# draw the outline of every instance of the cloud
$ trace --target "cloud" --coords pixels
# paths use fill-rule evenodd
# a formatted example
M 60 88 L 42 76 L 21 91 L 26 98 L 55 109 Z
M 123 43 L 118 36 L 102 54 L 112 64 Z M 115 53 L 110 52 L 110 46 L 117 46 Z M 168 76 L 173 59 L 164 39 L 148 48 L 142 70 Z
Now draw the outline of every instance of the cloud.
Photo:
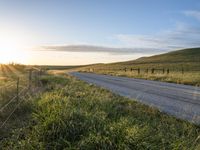
M 91 52 L 106 53 L 118 55 L 124 55 L 140 53 L 141 54 L 154 54 L 167 52 L 173 50 L 195 47 L 200 47 L 200 27 L 193 27 L 185 25 L 186 24 L 178 23 L 175 28 L 170 30 L 165 30 L 161 32 L 157 33 L 153 35 L 143 35 L 123 34 L 119 34 L 114 36 L 114 39 L 122 45 L 123 47 L 118 48 L 98 46 L 88 45 L 65 45 L 47 46 L 43 46 L 39 48 L 39 50 L 48 51 L 53 51 L 74 52 Z
M 184 11 L 183 13 L 187 16 L 193 17 L 198 20 L 200 20 L 200 11 L 196 11 L 192 10 L 193 11 Z
M 72 52 L 94 52 L 103 53 L 118 54 L 122 55 L 127 54 L 142 53 L 151 54 L 153 51 L 154 53 L 159 51 L 159 49 L 152 49 L 147 47 L 145 48 L 115 48 L 99 46 L 85 45 L 59 45 L 57 46 L 43 46 L 38 50 L 47 51 L 55 51 Z
M 118 34 L 113 36 L 112 39 L 116 45 L 121 45 L 120 49 L 119 47 L 96 46 L 88 44 L 89 45 L 65 45 L 47 46 L 43 46 L 39 48 L 39 50 L 48 51 L 53 51 L 74 52 L 92 52 L 105 53 L 121 55 L 140 53 L 141 54 L 154 54 L 167 52 L 173 50 L 181 49 L 183 48 L 200 47 L 200 27 L 198 26 L 192 26 L 187 24 L 181 23 L 177 23 L 175 27 L 176 28 L 161 31 L 152 35 L 148 35 L 140 34 L 142 35 L 134 34 Z M 196 19 L 200 20 L 200 11 L 183 11 L 185 12 L 181 12 L 186 16 L 188 16 L 196 18 Z
M 171 30 L 166 30 L 159 33 L 157 33 L 154 35 L 134 35 L 120 34 L 115 36 L 122 44 L 137 48 L 141 48 L 158 49 L 165 51 L 169 51 L 169 50 L 185 48 L 194 47 L 199 47 L 200 45 L 200 27 L 193 27 L 187 26 L 183 24 L 178 24 L 175 29 Z

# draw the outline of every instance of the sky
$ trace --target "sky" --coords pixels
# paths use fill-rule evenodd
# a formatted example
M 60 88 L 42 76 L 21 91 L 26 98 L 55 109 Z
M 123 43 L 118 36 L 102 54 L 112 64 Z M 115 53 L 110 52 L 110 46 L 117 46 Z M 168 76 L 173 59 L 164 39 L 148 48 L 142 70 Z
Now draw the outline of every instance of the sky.
M 59 65 L 75 65 L 97 63 L 104 63 L 131 60 L 144 56 L 148 56 L 179 49 L 200 46 L 200 0 L 0 0 L 0 63 L 6 63 L 11 61 L 28 64 Z

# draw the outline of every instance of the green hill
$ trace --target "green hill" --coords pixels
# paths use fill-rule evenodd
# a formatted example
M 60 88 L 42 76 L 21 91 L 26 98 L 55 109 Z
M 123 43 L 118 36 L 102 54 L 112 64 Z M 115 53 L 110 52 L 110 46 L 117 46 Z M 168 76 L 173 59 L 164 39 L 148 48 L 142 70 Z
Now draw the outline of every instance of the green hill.
M 191 49 L 186 49 L 175 51 L 169 52 L 164 54 L 156 55 L 148 57 L 142 57 L 138 59 L 130 61 L 113 63 L 105 64 L 97 66 L 93 66 L 94 69 L 116 69 L 121 69 L 125 67 L 128 68 L 139 68 L 143 69 L 160 68 L 168 68 L 172 70 L 181 70 L 179 69 L 184 68 L 187 70 L 200 70 L 200 48 L 189 48 Z
M 149 57 L 142 57 L 136 60 L 132 61 L 122 62 L 122 64 L 141 63 L 175 63 L 180 62 L 178 63 L 189 62 L 200 62 L 200 48 L 189 48 L 191 49 L 186 49 L 175 51 L 174 51 L 168 53 L 157 55 L 156 55 Z

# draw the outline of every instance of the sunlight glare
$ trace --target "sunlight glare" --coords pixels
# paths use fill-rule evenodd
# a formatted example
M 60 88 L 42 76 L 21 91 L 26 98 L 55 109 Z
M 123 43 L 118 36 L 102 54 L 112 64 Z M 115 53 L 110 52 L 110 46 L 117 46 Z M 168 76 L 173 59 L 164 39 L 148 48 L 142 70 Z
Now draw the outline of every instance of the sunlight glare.
M 26 59 L 27 59 L 25 51 L 26 41 L 24 36 L 23 38 L 23 34 L 20 33 L 15 30 L 6 30 L 0 29 L 0 63 L 8 63 L 12 62 L 21 63 L 26 63 Z

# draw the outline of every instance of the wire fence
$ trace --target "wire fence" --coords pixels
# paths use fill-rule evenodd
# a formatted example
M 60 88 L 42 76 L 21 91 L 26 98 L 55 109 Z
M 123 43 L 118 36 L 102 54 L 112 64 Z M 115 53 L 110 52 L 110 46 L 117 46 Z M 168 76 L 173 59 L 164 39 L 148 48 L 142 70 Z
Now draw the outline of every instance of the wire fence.
M 36 68 L 32 68 L 27 70 L 27 72 L 28 72 L 26 76 L 19 78 L 21 77 L 16 78 L 15 81 L 11 82 L 8 84 L 4 86 L 0 86 L 0 99 L 0 129 L 4 128 L 11 117 L 13 117 L 16 111 L 24 101 L 30 99 L 31 97 L 36 95 L 42 91 L 42 84 L 40 79 L 41 77 L 44 73 L 45 72 Z
M 180 68 L 173 69 L 171 68 L 154 68 L 156 67 L 148 68 L 131 68 L 126 67 L 122 68 L 88 68 L 81 71 L 84 71 L 89 72 L 102 71 L 103 73 L 103 71 L 107 72 L 105 71 L 121 72 L 130 72 L 135 73 L 139 75 L 140 74 L 158 74 L 156 73 L 163 74 L 180 73 L 182 74 L 194 72 L 200 73 L 200 69 L 185 69 L 184 67 Z

